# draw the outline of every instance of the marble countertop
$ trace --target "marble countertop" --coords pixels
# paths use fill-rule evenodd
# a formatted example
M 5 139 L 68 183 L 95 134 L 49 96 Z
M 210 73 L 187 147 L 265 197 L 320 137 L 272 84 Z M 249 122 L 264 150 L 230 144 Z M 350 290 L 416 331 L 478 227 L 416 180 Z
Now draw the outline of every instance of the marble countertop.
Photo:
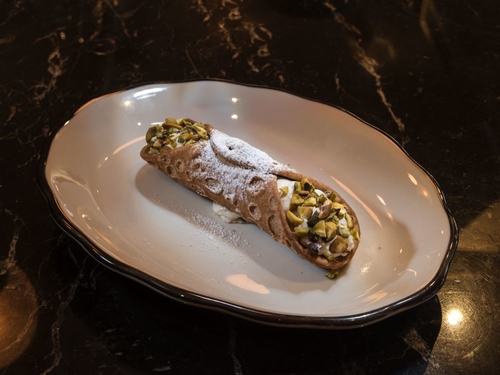
M 499 365 L 500 323 L 496 317 L 500 298 L 500 87 L 500 8 L 493 2 L 484 0 L 468 3 L 398 0 L 374 3 L 355 0 L 168 0 L 153 2 L 109 0 L 42 2 L 19 0 L 0 4 L 0 140 L 2 147 L 0 162 L 0 374 L 132 374 L 155 373 L 180 374 L 445 374 L 468 373 L 495 374 Z M 361 328 L 345 330 L 316 330 L 267 326 L 222 313 L 178 303 L 99 264 L 56 224 L 38 184 L 37 173 L 43 149 L 51 133 L 87 100 L 141 83 L 195 80 L 214 79 L 278 89 L 306 98 L 341 107 L 392 136 L 439 183 L 460 231 L 460 241 L 443 288 L 427 302 L 377 323 Z

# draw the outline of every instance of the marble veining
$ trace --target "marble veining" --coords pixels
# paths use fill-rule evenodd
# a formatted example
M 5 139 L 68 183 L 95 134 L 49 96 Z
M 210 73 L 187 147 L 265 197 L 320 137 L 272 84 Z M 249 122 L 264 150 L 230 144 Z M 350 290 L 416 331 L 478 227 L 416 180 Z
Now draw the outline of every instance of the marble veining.
M 50 352 L 47 356 L 52 358 L 52 362 L 48 368 L 44 370 L 41 374 L 45 375 L 51 373 L 59 364 L 61 360 L 63 355 L 61 350 L 60 335 L 61 325 L 63 324 L 65 316 L 65 312 L 68 306 L 74 297 L 77 288 L 79 284 L 79 280 L 82 276 L 81 272 L 77 277 L 77 279 L 70 286 L 70 288 L 65 299 L 61 301 L 56 311 L 56 320 L 52 323 L 50 331 L 51 331 L 52 347 Z
M 242 369 L 242 367 L 237 355 L 236 349 L 237 337 L 237 333 L 235 329 L 234 322 L 230 321 L 229 326 L 229 352 L 231 357 L 233 361 L 233 367 L 234 365 L 233 374 L 236 375 L 241 375 L 243 374 Z
M 431 352 L 426 341 L 420 336 L 418 332 L 415 328 L 411 328 L 409 332 L 403 337 L 404 342 L 408 345 L 408 349 L 412 349 L 419 353 L 423 360 L 427 362 L 430 360 Z
M 10 269 L 16 265 L 16 249 L 19 238 L 21 227 L 22 219 L 18 217 L 13 215 L 12 211 L 8 209 L 4 209 L 3 212 L 10 216 L 14 225 L 14 228 L 10 242 L 9 247 L 6 258 L 0 260 L 0 275 L 5 275 Z
M 391 117 L 397 126 L 399 133 L 399 137 L 400 143 L 404 146 L 410 141 L 408 137 L 405 133 L 405 125 L 401 119 L 395 113 L 392 105 L 387 98 L 382 85 L 382 77 L 377 71 L 378 64 L 376 60 L 368 56 L 365 50 L 361 46 L 363 36 L 360 30 L 348 22 L 343 15 L 338 12 L 334 5 L 326 1 L 324 5 L 331 11 L 335 21 L 348 31 L 355 34 L 352 45 L 355 58 L 359 65 L 371 76 L 372 76 L 375 82 L 376 91 Z M 335 79 L 338 89 L 339 85 L 339 79 L 336 74 Z

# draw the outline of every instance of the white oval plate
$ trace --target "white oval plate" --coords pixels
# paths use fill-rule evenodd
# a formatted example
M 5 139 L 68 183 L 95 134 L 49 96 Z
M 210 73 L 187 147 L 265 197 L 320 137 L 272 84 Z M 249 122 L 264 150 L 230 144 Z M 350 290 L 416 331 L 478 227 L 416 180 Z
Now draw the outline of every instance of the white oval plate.
M 444 198 L 434 179 L 413 161 L 396 142 L 382 132 L 340 109 L 278 91 L 217 81 L 149 84 L 102 96 L 85 104 L 65 123 L 53 131 L 42 159 L 39 179 L 57 222 L 103 264 L 177 300 L 223 311 L 262 323 L 308 327 L 345 328 L 369 324 L 421 303 L 435 295 L 444 282 L 458 239 L 456 224 L 446 208 Z M 213 125 L 230 135 L 243 139 L 283 163 L 329 184 L 343 196 L 357 213 L 361 227 L 362 241 L 354 258 L 341 276 L 333 281 L 325 277 L 326 271 L 306 262 L 252 224 L 226 224 L 214 215 L 209 201 L 186 189 L 145 163 L 139 155 L 147 128 L 167 117 L 188 117 Z

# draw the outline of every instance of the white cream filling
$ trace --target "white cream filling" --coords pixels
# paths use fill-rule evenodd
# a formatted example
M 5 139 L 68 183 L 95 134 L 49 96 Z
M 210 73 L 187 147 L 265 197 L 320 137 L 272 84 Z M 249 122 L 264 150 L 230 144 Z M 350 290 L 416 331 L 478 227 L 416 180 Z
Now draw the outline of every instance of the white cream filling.
M 347 239 L 348 248 L 347 249 L 348 252 L 352 250 L 353 250 L 353 249 L 355 245 L 354 237 L 351 235 L 349 235 Z
M 282 179 L 278 178 L 277 180 L 277 184 L 278 190 L 286 186 L 288 189 L 287 194 L 281 198 L 283 208 L 286 212 L 289 208 L 294 189 L 294 181 L 293 181 L 286 179 Z
M 246 222 L 242 217 L 240 214 L 230 210 L 225 207 L 214 202 L 213 203 L 213 211 L 225 221 L 225 222 L 230 223 L 244 223 Z

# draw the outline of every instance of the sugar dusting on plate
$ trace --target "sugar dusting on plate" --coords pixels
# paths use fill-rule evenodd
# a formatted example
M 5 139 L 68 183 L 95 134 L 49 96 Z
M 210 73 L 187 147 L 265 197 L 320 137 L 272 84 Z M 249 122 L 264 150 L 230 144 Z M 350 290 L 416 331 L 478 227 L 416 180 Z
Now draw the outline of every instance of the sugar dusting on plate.
M 234 247 L 248 246 L 248 241 L 241 238 L 241 232 L 234 229 L 230 229 L 226 227 L 217 219 L 213 219 L 193 210 L 185 208 L 182 203 L 178 202 L 168 207 L 171 208 L 170 209 L 184 218 L 189 222 L 205 233 L 210 240 L 215 240 Z

